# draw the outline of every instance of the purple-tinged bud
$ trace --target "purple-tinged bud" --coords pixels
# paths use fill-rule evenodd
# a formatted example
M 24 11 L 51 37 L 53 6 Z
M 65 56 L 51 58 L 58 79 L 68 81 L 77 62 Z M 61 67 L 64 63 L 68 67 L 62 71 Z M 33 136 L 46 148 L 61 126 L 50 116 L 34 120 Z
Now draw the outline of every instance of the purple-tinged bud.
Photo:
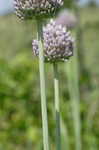
M 77 19 L 75 15 L 71 12 L 68 10 L 63 10 L 62 13 L 61 11 L 55 21 L 57 25 L 62 24 L 60 25 L 65 26 L 70 29 L 75 27 L 77 23 Z

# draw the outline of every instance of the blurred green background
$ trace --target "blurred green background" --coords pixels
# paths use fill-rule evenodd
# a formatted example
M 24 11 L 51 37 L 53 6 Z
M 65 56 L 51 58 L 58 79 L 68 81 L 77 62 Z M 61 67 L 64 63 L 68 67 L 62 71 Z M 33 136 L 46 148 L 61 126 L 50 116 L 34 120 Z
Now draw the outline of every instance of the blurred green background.
M 13 14 L 4 16 L 0 16 L 0 150 L 42 150 L 42 133 L 41 114 L 40 97 L 39 80 L 39 76 L 38 59 L 35 58 L 32 53 L 32 40 L 36 33 L 36 22 L 21 21 Z M 83 146 L 83 150 L 99 150 L 99 65 L 99 8 L 91 3 L 91 5 L 88 5 L 79 9 L 80 10 L 81 22 L 82 37 L 81 44 L 83 48 L 81 48 L 83 56 L 78 57 L 78 65 L 81 64 L 80 68 L 83 68 L 80 74 L 79 86 L 80 96 L 81 127 L 81 134 Z M 70 94 L 70 90 L 68 90 L 68 78 L 66 72 L 66 64 L 59 64 L 60 91 L 61 108 L 62 120 L 62 137 L 64 137 L 63 141 L 65 148 L 62 150 L 66 150 L 67 135 L 69 142 L 70 150 L 74 150 L 75 140 L 73 126 L 73 122 L 71 108 Z M 51 64 L 46 64 L 46 80 L 47 102 L 48 107 L 49 123 L 50 141 L 52 150 L 54 150 L 55 136 L 55 119 L 53 105 L 54 105 L 53 72 L 53 68 Z M 72 5 L 67 1 L 65 6 L 71 7 Z M 76 33 L 76 30 L 72 31 Z M 81 57 L 83 58 L 81 63 Z

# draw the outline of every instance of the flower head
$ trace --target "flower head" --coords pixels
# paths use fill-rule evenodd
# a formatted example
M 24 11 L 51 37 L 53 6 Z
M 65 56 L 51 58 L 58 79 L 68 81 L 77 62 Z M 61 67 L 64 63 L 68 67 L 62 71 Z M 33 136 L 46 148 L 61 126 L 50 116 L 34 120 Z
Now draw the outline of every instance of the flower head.
M 66 27 L 62 27 L 61 25 L 58 25 L 54 22 L 56 21 L 51 20 L 51 21 L 47 26 L 43 28 L 43 39 L 44 55 L 45 61 L 50 62 L 61 61 L 65 61 L 69 59 L 69 57 L 73 55 L 73 47 L 74 47 L 73 45 L 74 41 L 72 37 L 70 32 L 68 31 L 67 31 Z M 36 56 L 40 55 L 39 54 L 39 45 L 37 40 L 33 40 L 32 47 L 33 45 L 33 51 Z
M 77 19 L 75 15 L 71 12 L 68 10 L 62 10 L 62 13 L 61 11 L 55 21 L 57 25 L 58 24 L 62 24 L 60 25 L 65 26 L 68 28 L 74 28 L 75 27 L 77 23 Z
M 63 0 L 14 0 L 14 5 L 16 14 L 19 18 L 24 19 L 30 19 L 34 17 L 39 17 L 43 16 L 46 17 L 53 14 L 57 9 L 58 8 L 63 4 Z

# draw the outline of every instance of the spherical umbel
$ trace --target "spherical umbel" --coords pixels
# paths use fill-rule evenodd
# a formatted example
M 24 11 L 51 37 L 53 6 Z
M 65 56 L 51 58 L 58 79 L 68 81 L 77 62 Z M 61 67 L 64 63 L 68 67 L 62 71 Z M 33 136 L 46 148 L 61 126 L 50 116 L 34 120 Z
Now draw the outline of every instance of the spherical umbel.
M 63 0 L 14 0 L 14 5 L 16 14 L 19 18 L 24 19 L 30 19 L 34 17 L 39 17 L 37 18 L 44 17 L 48 17 L 53 15 L 62 4 L 63 6 Z
M 62 27 L 61 25 L 56 25 L 54 21 L 52 19 L 51 21 L 45 28 L 44 26 L 43 33 L 43 41 L 44 53 L 44 57 L 46 62 L 53 62 L 62 61 L 66 61 L 70 58 L 69 57 L 73 55 L 74 41 L 72 37 L 70 32 L 68 31 L 67 31 L 66 27 Z M 32 47 L 33 45 L 33 51 L 34 55 L 38 56 L 39 54 L 39 47 L 38 42 L 37 40 L 33 40 Z
M 70 29 L 75 28 L 77 24 L 77 19 L 75 15 L 70 11 L 65 9 L 66 10 L 62 10 L 59 14 L 55 21 L 57 25 L 60 24 L 63 26 L 65 26 Z

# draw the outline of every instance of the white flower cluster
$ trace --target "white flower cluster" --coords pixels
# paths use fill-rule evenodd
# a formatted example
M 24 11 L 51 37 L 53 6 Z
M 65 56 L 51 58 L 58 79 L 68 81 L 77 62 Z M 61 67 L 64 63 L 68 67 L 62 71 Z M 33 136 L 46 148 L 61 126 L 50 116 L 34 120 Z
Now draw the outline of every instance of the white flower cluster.
M 14 0 L 14 4 L 15 10 L 17 16 L 22 19 L 26 18 L 26 19 L 34 17 L 34 16 L 49 15 L 53 14 L 56 10 L 58 8 L 62 5 L 63 5 L 63 0 Z
M 45 61 L 55 62 L 56 61 L 64 61 L 68 60 L 69 57 L 73 55 L 73 50 L 74 46 L 73 46 L 74 41 L 72 37 L 70 32 L 68 31 L 67 31 L 66 27 L 62 27 L 61 25 L 58 25 L 54 22 L 56 21 L 51 20 L 51 21 L 47 26 L 43 28 L 43 37 L 44 51 L 44 55 Z M 40 55 L 39 54 L 39 47 L 38 42 L 37 40 L 33 40 L 32 47 L 33 45 L 33 51 L 36 56 Z

